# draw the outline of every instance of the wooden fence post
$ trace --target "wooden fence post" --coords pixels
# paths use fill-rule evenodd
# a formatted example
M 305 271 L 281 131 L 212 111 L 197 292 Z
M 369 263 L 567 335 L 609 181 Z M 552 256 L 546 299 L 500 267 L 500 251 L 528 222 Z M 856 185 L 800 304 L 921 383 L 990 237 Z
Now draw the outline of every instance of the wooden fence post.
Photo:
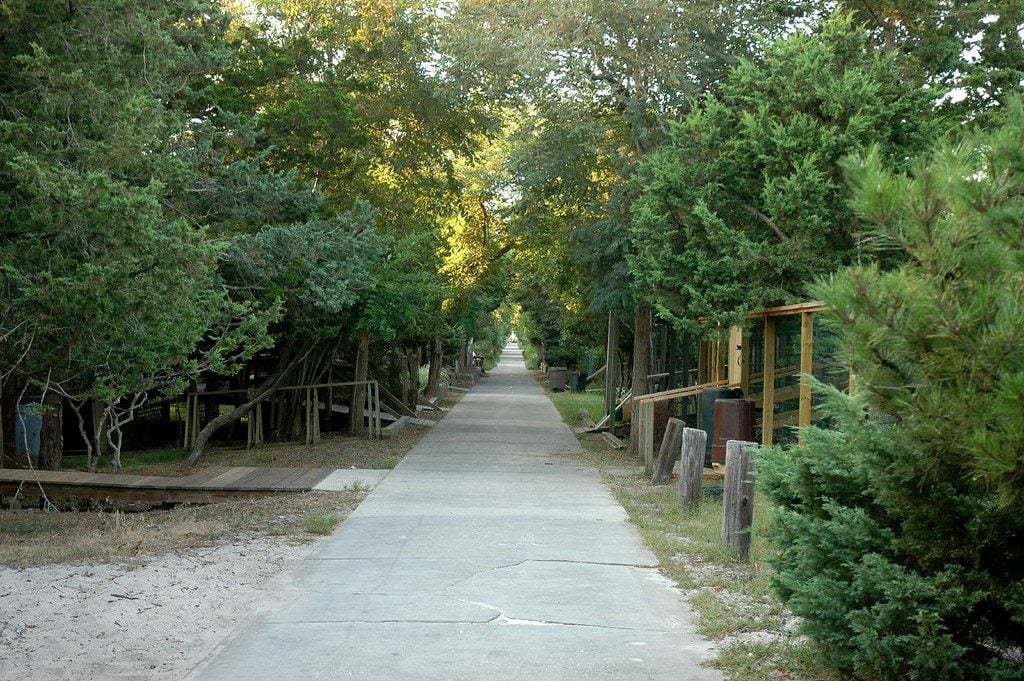
M 312 431 L 312 417 L 311 410 L 312 406 L 311 389 L 306 387 L 305 392 L 305 418 L 304 427 L 305 443 L 307 446 L 312 444 L 312 440 L 313 436 Z
M 634 402 L 634 419 L 640 419 L 632 425 L 638 429 L 638 440 L 639 456 L 643 459 L 645 468 L 645 475 L 652 476 L 654 468 L 653 454 L 654 442 L 654 402 L 646 401 L 642 402 Z
M 681 453 L 680 476 L 678 491 L 678 501 L 683 509 L 696 507 L 699 503 L 701 496 L 707 434 L 703 429 L 683 428 L 681 435 Z
M 749 559 L 750 545 L 751 541 L 750 532 L 753 516 L 755 467 L 757 443 L 729 440 L 726 445 L 726 473 L 724 482 L 722 539 L 723 544 L 738 551 L 741 559 L 745 561 Z
M 669 418 L 659 451 L 658 465 L 652 478 L 652 485 L 668 485 L 675 462 L 680 459 L 680 450 L 682 441 L 683 421 L 676 418 Z
M 799 443 L 804 444 L 804 430 L 812 424 L 812 397 L 811 378 L 813 374 L 814 320 L 814 313 L 804 312 L 801 316 L 801 338 L 799 410 L 798 414 L 799 422 Z
M 319 397 L 319 388 L 313 388 L 311 392 L 312 396 L 311 427 L 312 434 L 311 437 L 312 444 L 319 444 L 321 440 Z
M 763 397 L 762 404 L 762 444 L 767 446 L 773 444 L 774 425 L 775 395 L 776 326 L 775 317 L 766 317 L 764 321 Z

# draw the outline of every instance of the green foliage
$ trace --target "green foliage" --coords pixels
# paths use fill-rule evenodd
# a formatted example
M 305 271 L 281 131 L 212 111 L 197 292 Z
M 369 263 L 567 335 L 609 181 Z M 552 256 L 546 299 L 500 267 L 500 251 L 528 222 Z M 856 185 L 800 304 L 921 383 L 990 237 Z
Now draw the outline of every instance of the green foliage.
M 745 61 L 731 71 L 716 96 L 707 97 L 673 128 L 671 144 L 651 156 L 641 171 L 642 196 L 633 206 L 631 270 L 640 290 L 649 290 L 661 316 L 692 327 L 703 316 L 713 325 L 733 323 L 750 310 L 803 297 L 808 282 L 854 259 L 857 224 L 849 207 L 839 159 L 874 142 L 889 164 L 899 166 L 905 156 L 923 150 L 936 135 L 932 101 L 934 94 L 916 84 L 909 63 L 894 53 L 877 50 L 870 44 L 867 30 L 853 23 L 848 13 L 837 13 L 812 34 L 796 34 L 767 46 L 762 62 Z
M 430 364 L 421 364 L 418 370 L 418 382 L 420 393 L 424 392 L 428 384 Z M 438 382 L 439 386 L 444 390 L 448 389 L 452 383 L 452 377 L 451 372 L 448 368 L 442 366 L 439 371 Z
M 330 535 L 341 521 L 335 514 L 328 511 L 315 511 L 303 515 L 303 529 L 308 533 L 318 535 Z
M 197 95 L 195 88 L 220 60 L 214 36 L 223 17 L 203 1 L 141 5 L 114 0 L 95 0 L 81 3 L 22 2 L 11 11 L 0 31 L 0 226 L 0 339 L 0 369 L 77 398 L 95 397 L 112 402 L 129 393 L 156 390 L 173 391 L 202 368 L 226 368 L 266 345 L 265 321 L 228 297 L 218 277 L 217 260 L 222 248 L 191 216 L 170 209 L 169 187 L 195 181 L 183 150 L 188 108 Z
M 858 19 L 870 27 L 874 41 L 886 49 L 902 51 L 913 60 L 917 69 L 938 89 L 958 94 L 946 101 L 945 106 L 960 119 L 984 118 L 1019 92 L 1024 78 L 1024 43 L 1019 34 L 1024 19 L 1024 3 L 1019 0 L 959 0 L 955 2 L 940 0 L 862 0 L 849 5 Z
M 835 430 L 808 429 L 804 446 L 766 451 L 759 465 L 762 486 L 782 508 L 774 533 L 778 549 L 776 589 L 838 669 L 870 679 L 1024 679 L 1024 518 L 1019 511 L 1024 495 L 1024 283 L 1024 203 L 1024 109 L 1017 101 L 1001 114 L 999 126 L 921 159 L 908 176 L 888 172 L 877 149 L 848 163 L 857 214 L 874 225 L 872 245 L 898 249 L 904 264 L 885 272 L 876 265 L 856 266 L 815 287 L 842 333 L 844 354 L 856 376 L 858 394 L 853 398 L 823 388 Z

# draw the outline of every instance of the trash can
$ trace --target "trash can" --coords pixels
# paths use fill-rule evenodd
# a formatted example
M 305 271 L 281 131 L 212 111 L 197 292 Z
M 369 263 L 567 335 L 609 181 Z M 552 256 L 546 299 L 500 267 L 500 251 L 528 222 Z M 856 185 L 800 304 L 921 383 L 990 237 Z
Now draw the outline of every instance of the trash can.
M 714 439 L 711 454 L 712 463 L 724 464 L 726 460 L 726 445 L 729 440 L 748 441 L 753 441 L 754 433 L 754 399 L 720 399 L 715 401 L 714 410 L 713 425 Z
M 18 456 L 29 454 L 35 466 L 40 451 L 42 420 L 40 398 L 25 398 L 18 402 L 14 427 L 15 451 Z
M 567 367 L 548 367 L 548 377 L 550 389 L 555 392 L 562 392 L 566 390 L 567 378 Z
M 572 373 L 572 392 L 578 393 L 582 393 L 586 390 L 588 374 L 585 372 L 577 371 Z
M 714 423 L 715 401 L 722 399 L 738 399 L 743 397 L 742 391 L 738 388 L 709 388 L 701 391 L 698 415 L 698 427 L 707 432 L 705 455 L 705 466 L 709 468 L 712 464 L 712 450 L 714 439 Z

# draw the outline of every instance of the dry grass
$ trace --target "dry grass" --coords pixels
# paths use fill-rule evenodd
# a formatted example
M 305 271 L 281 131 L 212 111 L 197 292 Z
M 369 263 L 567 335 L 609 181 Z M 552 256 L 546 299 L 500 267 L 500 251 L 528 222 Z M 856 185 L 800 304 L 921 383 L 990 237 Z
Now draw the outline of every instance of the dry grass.
M 365 491 L 313 492 L 302 494 L 283 494 L 229 501 L 210 505 L 181 505 L 173 509 L 130 512 L 118 510 L 47 512 L 36 510 L 0 511 L 0 565 L 24 566 L 77 561 L 112 561 L 208 545 L 231 538 L 250 538 L 268 535 L 289 536 L 300 542 L 311 539 L 314 534 L 325 534 L 324 529 L 329 523 L 331 529 L 351 512 L 366 495 Z

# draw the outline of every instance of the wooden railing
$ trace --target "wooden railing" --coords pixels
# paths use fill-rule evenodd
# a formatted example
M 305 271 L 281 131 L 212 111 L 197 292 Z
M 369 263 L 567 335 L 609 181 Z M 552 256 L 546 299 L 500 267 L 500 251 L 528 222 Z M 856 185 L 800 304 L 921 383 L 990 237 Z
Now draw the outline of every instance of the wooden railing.
M 306 445 L 320 442 L 320 407 L 319 390 L 343 387 L 365 386 L 365 413 L 369 420 L 368 437 L 373 440 L 382 436 L 382 409 L 379 383 L 373 379 L 365 381 L 339 382 L 280 387 L 274 393 L 299 390 L 305 391 L 304 407 L 305 411 L 304 432 Z M 228 389 L 224 390 L 200 391 L 189 392 L 186 396 L 185 432 L 183 445 L 187 449 L 193 445 L 200 431 L 199 406 L 200 397 L 224 395 L 252 395 L 252 389 Z M 263 444 L 263 422 L 261 405 L 257 405 L 249 414 L 247 440 L 247 448 Z

